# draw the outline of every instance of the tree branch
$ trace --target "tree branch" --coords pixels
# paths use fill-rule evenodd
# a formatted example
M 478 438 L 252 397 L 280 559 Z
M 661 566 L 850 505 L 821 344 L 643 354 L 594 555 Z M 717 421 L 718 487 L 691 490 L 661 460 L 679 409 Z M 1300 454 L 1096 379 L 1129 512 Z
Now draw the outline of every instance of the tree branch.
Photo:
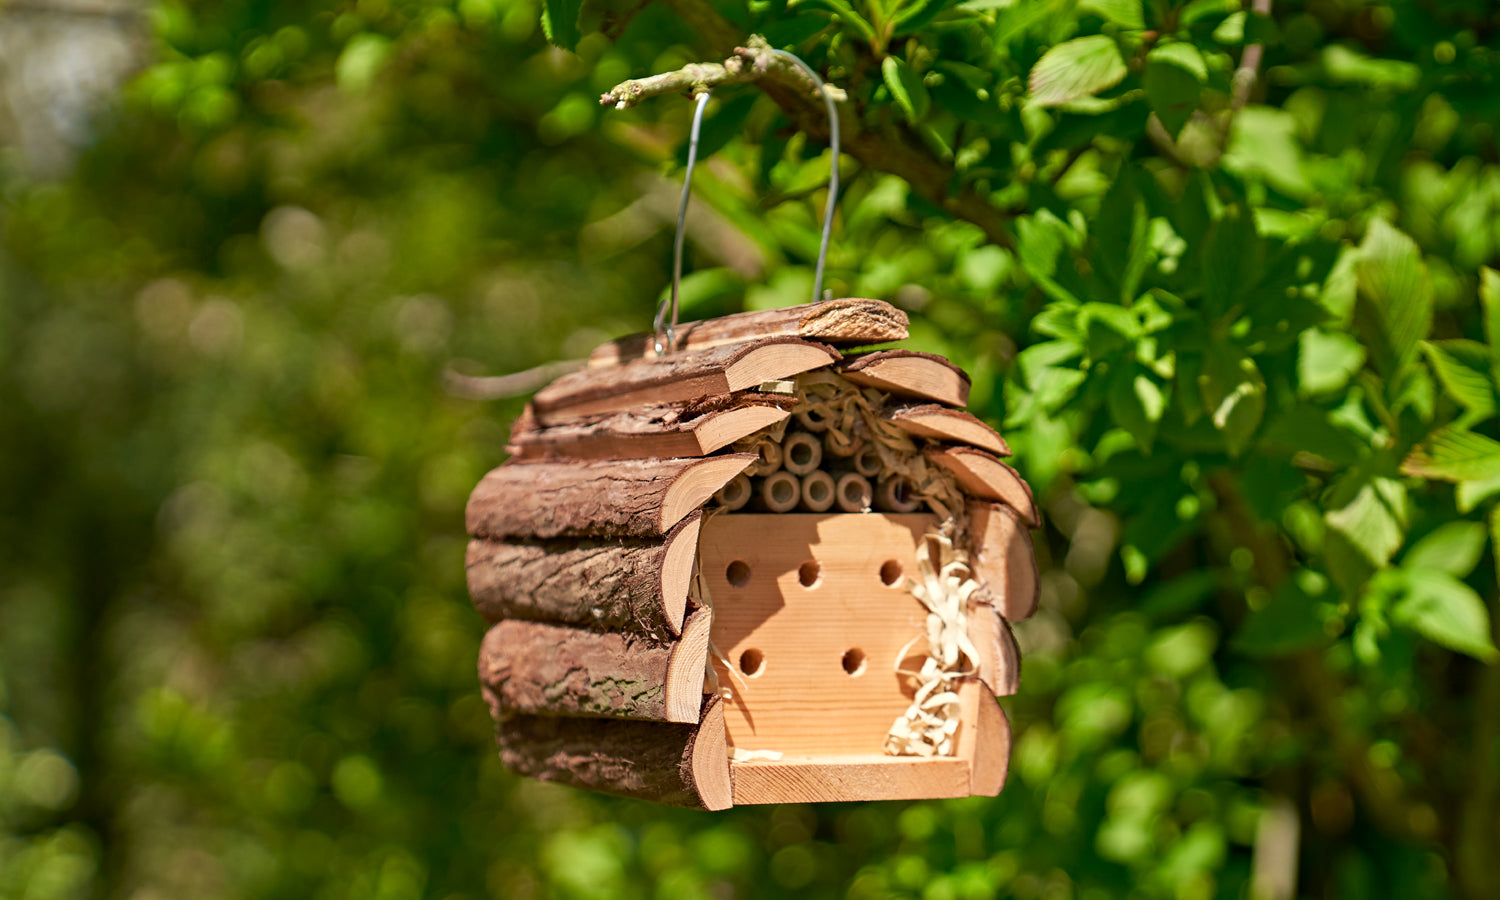
M 647 97 L 670 93 L 690 92 L 719 85 L 754 82 L 773 99 L 798 129 L 817 139 L 826 140 L 829 133 L 825 110 L 809 77 L 773 55 L 765 39 L 754 35 L 735 48 L 723 64 L 694 63 L 675 71 L 623 82 L 601 96 L 601 105 L 629 108 Z M 897 176 L 909 183 L 914 191 L 955 217 L 979 226 L 991 242 L 1008 247 L 1014 245 L 1005 225 L 1017 211 L 999 208 L 971 187 L 952 189 L 956 173 L 949 163 L 936 159 L 930 151 L 895 130 L 872 131 L 863 127 L 856 111 L 845 105 L 839 109 L 843 151 L 869 168 Z M 702 0 L 666 0 L 669 6 L 701 34 L 709 47 L 722 47 L 726 39 L 735 40 L 736 29 Z M 841 92 L 834 99 L 848 99 Z
M 1247 103 L 1257 80 L 1260 66 L 1264 52 L 1264 44 L 1256 43 L 1245 47 L 1238 67 L 1233 77 L 1231 100 L 1231 110 L 1235 112 Z M 1256 15 L 1269 16 L 1271 11 L 1271 0 L 1253 0 L 1250 12 Z

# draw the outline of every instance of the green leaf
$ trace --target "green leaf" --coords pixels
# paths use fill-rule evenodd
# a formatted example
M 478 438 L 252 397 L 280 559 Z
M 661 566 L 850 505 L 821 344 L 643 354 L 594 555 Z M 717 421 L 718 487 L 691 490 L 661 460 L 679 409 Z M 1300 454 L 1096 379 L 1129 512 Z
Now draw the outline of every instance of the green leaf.
M 1206 312 L 1211 318 L 1217 318 L 1229 310 L 1259 279 L 1264 267 L 1265 245 L 1256 232 L 1253 214 L 1238 204 L 1225 207 L 1220 217 L 1211 224 L 1205 237 L 1203 251 L 1203 287 Z
M 969 0 L 961 5 L 965 8 L 978 10 L 1005 7 L 997 18 L 993 39 L 997 46 L 1004 47 L 1027 34 L 1031 27 L 1059 9 L 1060 5 L 1056 0 Z
M 1265 382 L 1253 360 L 1232 350 L 1205 354 L 1199 384 L 1204 406 L 1214 425 L 1223 435 L 1231 455 L 1238 455 L 1247 446 L 1265 411 Z
M 1302 147 L 1298 138 L 1296 121 L 1289 111 L 1260 106 L 1246 106 L 1236 113 L 1231 124 L 1230 139 L 1221 163 L 1226 170 L 1241 177 L 1258 179 L 1294 199 L 1303 199 L 1312 194 L 1314 189 L 1306 169 Z
M 1106 405 L 1111 417 L 1117 424 L 1126 429 L 1145 453 L 1149 453 L 1155 438 L 1165 404 L 1159 387 L 1146 376 L 1125 371 L 1112 376 L 1106 399 Z
M 1417 86 L 1421 77 L 1420 68 L 1415 64 L 1398 60 L 1372 58 L 1341 44 L 1332 44 L 1323 48 L 1322 57 L 1323 67 L 1333 82 L 1360 84 L 1399 91 L 1409 91 Z
M 551 43 L 570 51 L 574 50 L 582 36 L 578 23 L 583 0 L 544 0 L 542 16 L 542 24 L 545 36 Z
M 1358 295 L 1355 312 L 1355 321 L 1372 352 L 1372 361 L 1388 380 L 1413 361 L 1419 341 L 1427 337 L 1432 321 L 1432 288 L 1420 250 L 1412 239 L 1383 220 L 1375 219 L 1371 223 L 1361 244 L 1355 266 Z
M 1485 332 L 1491 358 L 1491 372 L 1500 377 L 1500 272 L 1489 268 L 1481 268 L 1479 294 L 1484 312 Z M 1500 388 L 1500 382 L 1496 382 L 1497 388 Z
M 1314 327 L 1300 334 L 1297 367 L 1299 396 L 1314 397 L 1339 391 L 1346 387 L 1352 376 L 1362 368 L 1365 360 L 1364 348 L 1351 336 L 1342 332 L 1329 332 Z
M 1131 29 L 1143 29 L 1145 26 L 1142 0 L 1084 0 L 1079 5 L 1079 11 L 1083 13 L 1092 13 L 1109 22 Z
M 867 19 L 857 13 L 851 5 L 843 0 L 806 0 L 806 5 L 810 7 L 820 7 L 828 10 L 838 16 L 841 23 L 851 26 L 865 41 L 873 43 L 879 40 L 874 29 Z
M 1472 413 L 1469 424 L 1489 418 L 1496 413 L 1495 393 L 1488 347 L 1477 342 L 1466 340 L 1449 340 L 1434 342 L 1423 342 L 1421 346 L 1448 395 Z
M 924 118 L 930 106 L 930 97 L 921 77 L 902 61 L 892 56 L 887 56 L 882 63 L 882 73 L 885 84 L 910 123 L 915 123 Z
M 1433 531 L 1406 552 L 1400 564 L 1405 568 L 1438 570 L 1460 578 L 1469 574 L 1477 564 L 1484 547 L 1486 538 L 1484 526 L 1477 522 L 1460 521 L 1448 523 Z
M 1118 84 L 1127 74 L 1127 68 L 1114 39 L 1104 35 L 1093 35 L 1074 39 L 1052 47 L 1032 68 L 1029 78 L 1029 87 L 1032 102 L 1041 107 L 1057 106 L 1082 97 L 1090 96 Z
M 1406 594 L 1391 611 L 1392 620 L 1443 646 L 1492 664 L 1500 660 L 1500 653 L 1493 643 L 1489 613 L 1477 592 L 1448 572 L 1430 569 L 1402 569 Z
M 1424 442 L 1413 449 L 1401 466 L 1401 471 L 1405 474 L 1431 479 L 1454 481 L 1488 481 L 1500 477 L 1500 442 L 1464 429 L 1443 428 L 1430 435 Z
M 1455 502 L 1459 512 L 1466 514 L 1470 512 L 1487 499 L 1500 491 L 1500 471 L 1491 477 L 1458 482 L 1455 491 Z
M 1368 478 L 1353 472 L 1336 491 L 1336 495 L 1353 495 L 1348 500 L 1325 514 L 1325 520 L 1331 530 L 1340 533 L 1370 563 L 1377 567 L 1386 565 L 1404 540 L 1408 511 L 1406 492 L 1399 482 L 1383 477 Z
M 1148 55 L 1143 81 L 1148 101 L 1169 134 L 1176 137 L 1198 107 L 1202 87 L 1207 78 L 1207 67 L 1200 52 L 1193 45 L 1186 43 L 1173 43 L 1154 48 Z

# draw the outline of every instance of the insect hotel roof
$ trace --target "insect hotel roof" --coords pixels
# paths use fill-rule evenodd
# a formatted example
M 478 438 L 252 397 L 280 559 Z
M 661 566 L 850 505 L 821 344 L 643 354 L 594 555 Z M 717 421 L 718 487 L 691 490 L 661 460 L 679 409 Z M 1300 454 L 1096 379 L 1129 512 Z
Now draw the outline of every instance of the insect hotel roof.
M 680 325 L 676 350 L 657 357 L 649 335 L 621 339 L 596 349 L 588 366 L 540 390 L 512 432 L 510 459 L 486 475 L 468 501 L 468 578 L 475 605 L 490 624 L 478 664 L 504 764 L 525 775 L 662 802 L 713 809 L 746 803 L 995 795 L 1004 783 L 1010 728 L 994 697 L 1016 692 L 1019 658 L 1008 624 L 1034 611 L 1038 581 L 1029 532 L 1038 518 L 1028 485 L 1000 459 L 1009 452 L 1001 436 L 965 411 L 969 378 L 941 357 L 904 350 L 844 351 L 907 337 L 906 315 L 881 301 L 849 299 Z

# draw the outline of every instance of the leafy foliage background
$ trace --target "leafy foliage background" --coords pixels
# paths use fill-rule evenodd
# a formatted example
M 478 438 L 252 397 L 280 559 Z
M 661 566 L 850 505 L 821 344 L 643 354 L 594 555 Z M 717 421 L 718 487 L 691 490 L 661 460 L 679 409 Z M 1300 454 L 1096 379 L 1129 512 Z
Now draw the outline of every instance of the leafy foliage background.
M 151 48 L 75 165 L 43 178 L 8 151 L 0 164 L 0 897 L 990 897 L 1492 897 L 1500 895 L 1500 668 L 1495 665 L 1497 439 L 1500 265 L 1500 17 L 1484 0 L 1235 3 L 1222 0 L 658 0 L 377 0 L 277 3 L 156 4 L 137 26 Z M 472 667 L 482 626 L 464 597 L 462 509 L 469 488 L 498 461 L 520 399 L 482 403 L 445 391 L 445 373 L 496 374 L 581 355 L 601 339 L 643 327 L 665 283 L 688 103 L 659 98 L 629 112 L 602 111 L 595 98 L 617 81 L 723 56 L 752 31 L 799 52 L 845 90 L 852 138 L 829 281 L 835 294 L 888 298 L 912 311 L 915 347 L 948 355 L 975 376 L 973 408 L 1001 426 L 1044 507 L 1042 610 L 1016 630 L 1026 655 L 1010 782 L 998 800 L 761 808 L 701 815 L 524 782 L 498 768 Z M 722 88 L 709 111 L 685 292 L 688 317 L 804 300 L 829 159 L 822 143 L 788 126 L 800 100 Z

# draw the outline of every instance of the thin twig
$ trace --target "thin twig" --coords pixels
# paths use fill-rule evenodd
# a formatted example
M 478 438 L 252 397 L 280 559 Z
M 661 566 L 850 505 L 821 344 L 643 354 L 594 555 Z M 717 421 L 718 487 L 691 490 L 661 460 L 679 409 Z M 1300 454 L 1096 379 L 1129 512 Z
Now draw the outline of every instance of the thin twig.
M 693 63 L 674 71 L 622 82 L 603 94 L 600 100 L 601 105 L 611 105 L 618 109 L 627 109 L 648 98 L 665 94 L 692 93 L 722 85 L 766 80 L 789 87 L 801 87 L 807 94 L 817 94 L 816 87 L 810 78 L 793 64 L 776 55 L 763 37 L 753 34 L 743 47 L 738 47 L 724 63 Z M 843 91 L 827 84 L 824 89 L 835 101 L 844 102 L 848 98 Z
M 536 367 L 502 376 L 472 376 L 461 374 L 448 367 L 443 376 L 444 388 L 452 395 L 466 399 L 487 400 L 513 398 L 533 393 L 560 377 L 585 367 L 587 360 L 566 360 L 547 363 Z
M 1264 46 L 1261 42 L 1244 47 L 1239 65 L 1233 78 L 1231 101 L 1231 110 L 1238 110 L 1246 104 L 1256 83 L 1264 52 Z M 1254 15 L 1269 16 L 1271 12 L 1271 0 L 1253 0 L 1250 12 Z
M 646 97 L 745 82 L 754 82 L 776 102 L 797 129 L 818 140 L 826 139 L 830 130 L 822 104 L 811 102 L 818 96 L 810 79 L 795 68 L 776 59 L 763 38 L 751 37 L 722 64 L 694 63 L 676 71 L 624 82 L 602 96 L 600 104 L 628 108 Z M 953 167 L 897 129 L 864 130 L 852 103 L 839 106 L 843 152 L 874 170 L 896 175 L 911 185 L 914 192 L 958 218 L 980 226 L 990 242 L 1009 247 L 1014 245 L 1006 223 L 1021 210 L 1000 208 L 970 186 L 954 189 Z M 712 50 L 734 44 L 737 29 L 703 0 L 663 0 L 673 11 L 703 37 L 703 44 Z

